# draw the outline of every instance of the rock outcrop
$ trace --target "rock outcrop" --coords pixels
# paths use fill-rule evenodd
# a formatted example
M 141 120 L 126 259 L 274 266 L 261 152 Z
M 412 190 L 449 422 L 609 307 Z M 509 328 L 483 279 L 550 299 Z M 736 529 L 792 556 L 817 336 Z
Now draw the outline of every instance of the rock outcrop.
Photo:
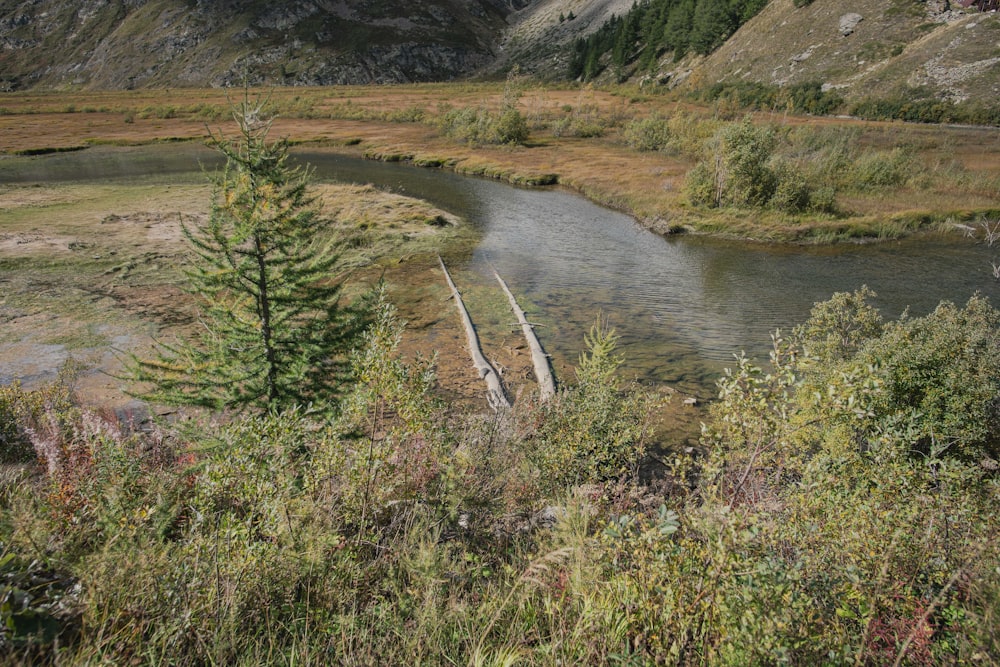
M 411 0 L 407 2 L 350 2 L 346 0 L 292 0 L 276 4 L 245 0 L 91 0 L 69 3 L 59 0 L 0 0 L 0 89 L 43 88 L 128 88 L 150 86 L 221 86 L 244 82 L 274 85 L 317 85 L 347 83 L 385 83 L 444 80 L 465 76 L 493 61 L 508 15 L 523 8 L 529 0 Z

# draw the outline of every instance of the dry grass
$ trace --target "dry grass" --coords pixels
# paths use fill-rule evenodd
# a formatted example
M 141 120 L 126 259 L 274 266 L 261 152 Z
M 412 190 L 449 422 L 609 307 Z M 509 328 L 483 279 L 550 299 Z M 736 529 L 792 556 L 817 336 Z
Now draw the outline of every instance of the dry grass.
M 712 111 L 660 97 L 645 96 L 629 90 L 553 89 L 521 85 L 520 109 L 534 129 L 528 146 L 513 148 L 464 146 L 440 135 L 430 122 L 444 109 L 467 106 L 499 107 L 504 88 L 498 83 L 434 84 L 374 87 L 286 88 L 268 92 L 279 115 L 275 130 L 296 142 L 310 142 L 349 154 L 446 166 L 462 173 L 481 174 L 521 183 L 558 182 L 596 201 L 631 214 L 656 230 L 683 225 L 696 230 L 766 238 L 804 238 L 837 224 L 823 218 L 801 219 L 790 227 L 783 216 L 762 212 L 727 228 L 728 213 L 700 211 L 686 207 L 680 194 L 691 159 L 659 153 L 639 153 L 625 147 L 620 135 L 620 126 L 630 118 L 683 111 L 710 117 Z M 98 143 L 130 144 L 179 139 L 204 140 L 210 131 L 228 131 L 226 90 L 186 90 L 178 91 L 135 91 L 71 94 L 9 94 L 0 96 L 0 153 L 66 149 Z M 920 215 L 929 220 L 1000 207 L 996 174 L 1000 167 L 1000 130 L 985 128 L 922 126 L 760 113 L 756 120 L 792 128 L 847 129 L 856 134 L 856 146 L 876 150 L 906 147 L 930 175 L 929 184 L 843 199 L 840 207 L 863 226 L 887 217 Z M 549 128 L 555 122 L 582 111 L 606 125 L 604 136 L 583 139 L 553 135 Z M 388 122 L 381 120 L 416 110 L 429 122 Z

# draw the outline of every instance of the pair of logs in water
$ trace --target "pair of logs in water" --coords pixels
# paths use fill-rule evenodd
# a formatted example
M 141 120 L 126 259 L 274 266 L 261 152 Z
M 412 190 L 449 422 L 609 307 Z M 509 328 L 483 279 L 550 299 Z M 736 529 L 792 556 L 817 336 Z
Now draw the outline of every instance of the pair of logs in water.
M 439 261 L 446 280 L 450 288 L 464 326 L 471 357 L 476 370 L 487 386 L 487 398 L 490 405 L 494 410 L 511 407 L 507 398 L 497 372 L 483 355 L 474 326 L 460 294 L 443 261 L 439 255 Z M 532 326 L 526 319 L 523 311 L 518 305 L 514 296 L 498 273 L 494 271 L 495 276 L 503 289 L 518 320 L 528 344 L 537 381 L 539 385 L 540 399 L 542 403 L 555 394 L 554 378 L 547 358 L 535 334 Z

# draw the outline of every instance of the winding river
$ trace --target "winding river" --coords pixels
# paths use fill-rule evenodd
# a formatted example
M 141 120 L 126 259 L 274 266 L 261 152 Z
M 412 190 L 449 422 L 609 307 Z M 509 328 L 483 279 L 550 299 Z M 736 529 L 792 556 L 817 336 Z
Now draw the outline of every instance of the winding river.
M 897 242 L 817 248 L 758 244 L 685 236 L 663 238 L 643 229 L 629 217 L 595 205 L 578 196 L 558 189 L 523 189 L 496 182 L 403 165 L 379 163 L 318 152 L 298 152 L 297 157 L 313 166 L 316 179 L 367 183 L 426 200 L 469 221 L 479 229 L 482 238 L 465 266 L 452 267 L 463 272 L 463 279 L 492 282 L 492 265 L 506 278 L 531 316 L 542 324 L 542 342 L 555 357 L 572 361 L 582 349 L 583 335 L 601 313 L 620 333 L 628 369 L 644 381 L 669 383 L 702 398 L 713 394 L 712 381 L 740 350 L 765 359 L 774 329 L 787 329 L 806 318 L 812 305 L 838 291 L 853 290 L 866 284 L 878 293 L 877 304 L 886 316 L 896 317 L 908 307 L 913 315 L 927 314 L 942 298 L 962 303 L 978 290 L 1000 304 L 1000 283 L 992 277 L 991 263 L 1000 257 L 1000 247 L 992 249 L 955 236 L 914 239 Z M 10 162 L 0 160 L 0 182 L 150 178 L 176 179 L 203 178 L 198 161 L 211 165 L 213 154 L 190 144 L 129 149 L 95 149 Z

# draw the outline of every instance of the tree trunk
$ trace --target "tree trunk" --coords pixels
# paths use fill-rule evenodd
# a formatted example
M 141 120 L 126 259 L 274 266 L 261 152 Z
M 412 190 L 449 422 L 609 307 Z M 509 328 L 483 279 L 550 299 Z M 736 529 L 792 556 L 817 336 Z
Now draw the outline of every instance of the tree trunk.
M 468 312 L 458 290 L 442 260 L 439 255 L 439 261 L 445 277 L 450 288 L 464 326 L 470 353 L 474 365 L 479 375 L 486 383 L 488 391 L 487 398 L 490 405 L 494 410 L 511 407 L 505 394 L 497 372 L 486 359 L 481 350 L 479 340 Z
M 555 382 L 549 361 L 531 325 L 526 319 L 525 315 L 505 282 L 495 270 L 494 275 L 500 284 L 508 299 L 512 310 L 517 318 L 528 344 L 532 359 L 534 370 L 540 393 L 540 402 L 545 402 L 555 394 Z

